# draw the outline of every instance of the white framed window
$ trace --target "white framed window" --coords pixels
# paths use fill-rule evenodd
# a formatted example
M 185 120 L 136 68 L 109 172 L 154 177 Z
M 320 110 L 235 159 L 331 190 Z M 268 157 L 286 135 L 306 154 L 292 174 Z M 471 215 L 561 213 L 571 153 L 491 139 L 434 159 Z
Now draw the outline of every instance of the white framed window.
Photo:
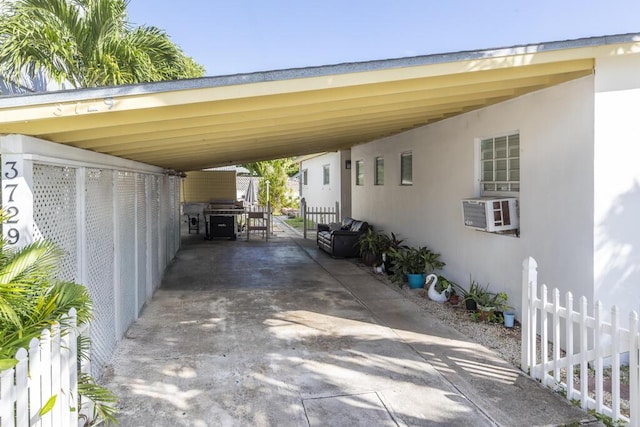
M 374 185 L 384 185 L 384 158 L 382 157 L 376 157 L 375 160 L 375 168 Z
M 308 170 L 306 169 L 305 168 L 302 172 L 302 177 L 303 185 L 308 185 Z
M 480 139 L 480 193 L 484 195 L 514 193 L 520 192 L 520 137 L 518 132 L 500 136 Z
M 358 186 L 363 186 L 364 184 L 364 162 L 361 160 L 357 160 L 355 163 L 356 184 Z
M 329 185 L 330 183 L 330 165 L 328 164 L 324 165 L 323 166 L 323 185 Z
M 401 185 L 412 185 L 413 181 L 412 176 L 412 152 L 405 152 L 400 154 L 400 166 L 401 174 L 400 181 Z

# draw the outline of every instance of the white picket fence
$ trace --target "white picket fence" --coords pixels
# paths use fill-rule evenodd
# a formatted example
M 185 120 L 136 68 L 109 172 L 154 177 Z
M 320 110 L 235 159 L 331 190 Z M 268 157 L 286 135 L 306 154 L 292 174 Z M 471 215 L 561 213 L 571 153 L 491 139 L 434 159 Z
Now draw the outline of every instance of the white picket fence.
M 317 224 L 327 224 L 340 221 L 339 211 L 340 212 L 339 202 L 336 201 L 335 206 L 331 207 L 312 207 L 308 206 L 306 201 L 303 197 L 301 200 L 301 212 L 303 220 L 303 237 L 307 239 L 307 231 L 317 231 Z
M 31 340 L 28 350 L 20 349 L 15 356 L 19 363 L 13 368 L 0 372 L 0 427 L 24 427 L 28 426 L 47 427 L 66 427 L 79 425 L 79 414 L 86 413 L 87 408 L 78 409 L 77 338 L 80 332 L 76 326 L 76 312 L 73 308 L 68 315 L 68 325 L 63 328 L 56 324 L 49 330 L 44 330 L 39 339 L 35 338 Z
M 571 293 L 567 292 L 562 303 L 558 289 L 553 289 L 550 295 L 546 285 L 537 286 L 537 263 L 530 257 L 523 262 L 522 339 L 522 370 L 549 387 L 561 389 L 570 401 L 579 401 L 582 408 L 592 409 L 613 419 L 627 422 L 632 426 L 640 426 L 639 337 L 639 315 L 634 311 L 628 315 L 627 325 L 615 306 L 611 310 L 611 321 L 605 321 L 603 305 L 598 301 L 590 308 L 585 296 L 578 299 L 578 307 L 574 310 L 574 299 Z M 621 414 L 621 356 L 628 355 L 629 369 L 629 417 Z M 604 379 L 605 370 L 610 372 L 611 389 L 609 398 L 605 400 Z M 541 348 L 537 348 L 537 335 L 539 335 Z M 596 379 L 589 380 L 589 370 Z M 591 308 L 593 315 L 588 315 Z

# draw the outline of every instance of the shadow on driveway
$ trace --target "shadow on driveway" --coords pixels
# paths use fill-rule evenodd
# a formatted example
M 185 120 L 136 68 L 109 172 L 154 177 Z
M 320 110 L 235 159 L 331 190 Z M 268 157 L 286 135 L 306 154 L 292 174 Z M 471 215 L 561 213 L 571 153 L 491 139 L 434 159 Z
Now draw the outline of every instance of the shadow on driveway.
M 348 260 L 334 260 L 316 249 L 313 242 L 287 234 L 270 240 L 205 241 L 194 235 L 184 237 L 182 248 L 165 275 L 162 286 L 123 339 L 102 381 L 120 396 L 120 421 L 123 426 L 400 426 L 444 425 L 463 426 L 567 424 L 588 419 L 586 414 L 524 376 L 487 349 L 476 344 L 423 311 Z

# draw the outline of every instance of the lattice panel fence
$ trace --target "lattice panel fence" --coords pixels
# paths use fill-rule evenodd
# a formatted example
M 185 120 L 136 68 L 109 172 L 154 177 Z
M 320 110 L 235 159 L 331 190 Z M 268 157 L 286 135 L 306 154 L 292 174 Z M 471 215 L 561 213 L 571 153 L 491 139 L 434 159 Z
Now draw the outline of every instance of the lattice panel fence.
M 179 188 L 180 178 L 173 176 L 169 177 L 169 202 L 168 200 L 169 212 L 168 224 L 169 230 L 168 234 L 169 246 L 169 250 L 167 260 L 169 261 L 173 259 L 179 247 L 180 239 L 180 216 L 179 212 L 180 206 L 179 201 L 180 193 Z
M 36 228 L 33 235 L 37 239 L 42 238 L 52 241 L 64 251 L 64 256 L 57 276 L 65 280 L 78 281 L 77 240 L 77 216 L 76 169 L 72 168 L 40 164 L 34 164 L 33 172 L 34 221 Z
M 145 175 L 137 173 L 136 176 L 135 186 L 136 192 L 136 214 L 137 264 L 137 277 L 138 311 L 142 308 L 147 297 L 147 224 L 146 182 Z
M 133 173 L 118 171 L 115 189 L 117 210 L 118 245 L 117 249 L 119 256 L 119 309 L 119 331 L 123 334 L 136 318 L 137 311 L 136 298 L 137 291 L 136 286 L 136 266 L 135 251 L 136 245 L 135 222 L 135 182 Z
M 120 337 L 134 321 L 145 302 L 160 284 L 163 271 L 176 254 L 180 243 L 180 178 L 88 166 L 67 167 L 40 162 L 33 164 L 33 207 L 34 239 L 47 238 L 65 251 L 57 276 L 61 279 L 74 281 L 86 285 L 94 304 L 93 317 L 89 332 L 92 339 L 91 358 L 91 371 L 98 377 L 112 356 Z
M 150 218 L 151 236 L 151 245 L 149 253 L 151 257 L 151 276 L 153 289 L 157 288 L 160 283 L 160 273 L 161 273 L 159 260 L 160 240 L 160 223 L 159 219 L 160 209 L 159 177 L 152 175 L 147 177 L 150 183 L 149 187 L 150 191 L 148 196 L 149 198 Z
M 168 217 L 168 176 L 164 176 L 159 179 L 160 215 L 161 233 L 159 237 L 160 241 L 160 270 L 162 271 L 166 268 L 167 262 L 167 251 Z
M 99 372 L 111 356 L 116 345 L 115 324 L 114 277 L 114 262 L 113 175 L 112 170 L 93 169 L 87 168 L 85 177 L 86 195 L 86 238 L 87 280 L 85 284 L 88 288 L 94 303 L 93 320 L 90 333 L 92 340 L 92 371 Z

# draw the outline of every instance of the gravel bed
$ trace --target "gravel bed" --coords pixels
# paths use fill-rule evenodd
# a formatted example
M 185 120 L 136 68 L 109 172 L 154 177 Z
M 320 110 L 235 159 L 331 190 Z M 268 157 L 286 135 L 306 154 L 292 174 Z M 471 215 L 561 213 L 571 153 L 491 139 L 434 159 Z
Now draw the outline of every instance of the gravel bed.
M 414 302 L 424 310 L 432 314 L 443 323 L 452 327 L 481 345 L 498 351 L 501 357 L 509 362 L 519 370 L 521 361 L 521 333 L 520 324 L 516 321 L 513 328 L 507 328 L 501 323 L 478 322 L 471 319 L 470 313 L 464 309 L 463 303 L 454 306 L 447 302 L 441 303 L 430 300 L 425 289 L 410 289 L 406 284 L 401 288 L 390 280 L 388 276 L 383 274 L 374 274 L 371 268 L 357 262 L 358 266 L 371 274 L 387 286 Z
M 415 303 L 424 310 L 432 314 L 443 323 L 452 327 L 468 337 L 475 342 L 494 350 L 505 360 L 511 363 L 516 369 L 520 369 L 521 357 L 521 332 L 520 323 L 516 321 L 513 328 L 507 328 L 501 323 L 494 323 L 480 322 L 472 320 L 469 312 L 464 309 L 463 303 L 454 306 L 448 302 L 440 303 L 430 300 L 425 289 L 410 289 L 406 284 L 401 287 L 391 281 L 387 275 L 373 273 L 372 268 L 356 261 L 356 265 L 370 274 L 382 283 Z M 612 402 L 611 393 L 607 391 L 607 384 L 610 391 L 610 370 L 605 370 L 604 376 L 605 382 L 603 403 L 610 407 Z M 629 417 L 629 405 L 628 398 L 624 392 L 621 401 L 621 408 L 623 415 Z M 538 336 L 537 350 L 538 354 L 537 359 L 541 360 L 541 343 Z M 623 371 L 621 376 L 626 384 L 628 396 L 628 374 Z M 579 389 L 580 385 L 579 377 L 574 377 L 574 386 Z M 553 347 L 549 342 L 548 347 L 548 357 L 552 357 Z M 589 385 L 590 397 L 595 397 L 593 390 L 593 384 Z M 591 383 L 595 380 L 594 373 L 590 370 L 589 375 Z M 567 376 L 563 371 L 563 381 Z

